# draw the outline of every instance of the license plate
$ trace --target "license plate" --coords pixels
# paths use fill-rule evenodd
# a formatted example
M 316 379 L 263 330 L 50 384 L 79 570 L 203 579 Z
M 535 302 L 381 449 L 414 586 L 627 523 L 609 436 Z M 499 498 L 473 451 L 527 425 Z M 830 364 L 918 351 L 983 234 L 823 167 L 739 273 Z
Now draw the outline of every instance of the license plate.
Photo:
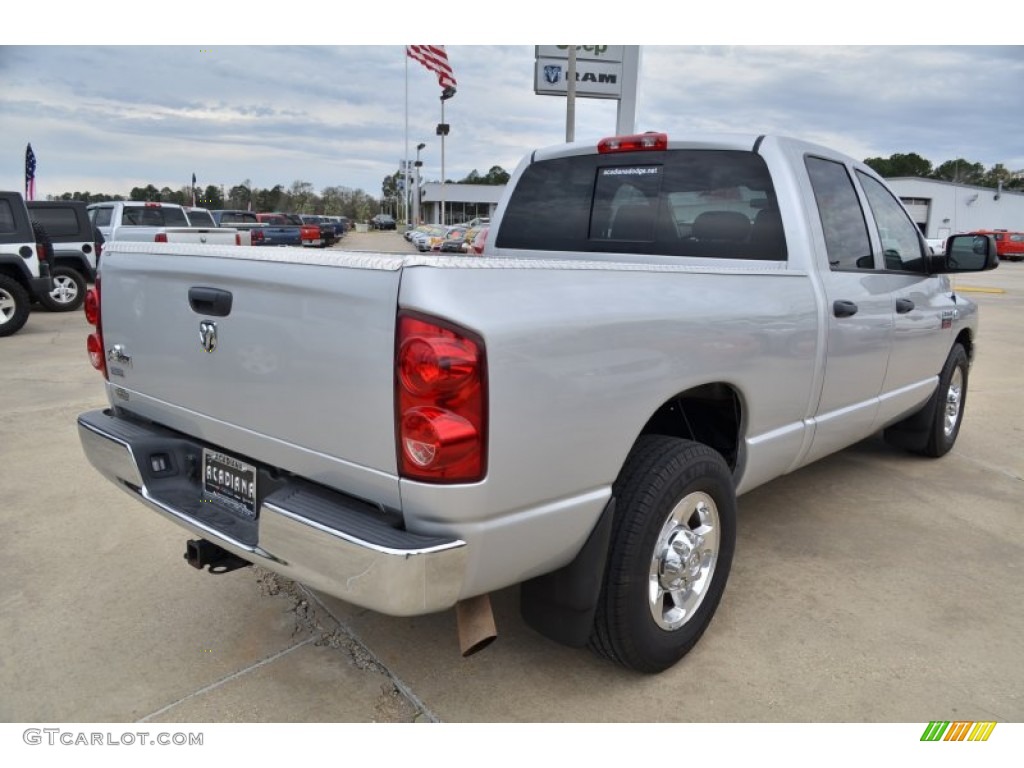
M 257 510 L 257 470 L 255 466 L 220 452 L 204 449 L 203 454 L 203 487 L 204 495 L 217 501 L 226 502 L 228 506 L 236 510 L 245 517 L 255 518 Z

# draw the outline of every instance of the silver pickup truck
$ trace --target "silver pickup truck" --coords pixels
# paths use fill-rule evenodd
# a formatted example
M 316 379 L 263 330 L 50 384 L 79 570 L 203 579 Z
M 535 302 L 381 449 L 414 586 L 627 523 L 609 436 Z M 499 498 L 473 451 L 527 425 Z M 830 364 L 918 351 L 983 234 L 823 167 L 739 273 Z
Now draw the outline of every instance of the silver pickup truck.
M 250 236 L 246 232 L 244 240 L 237 229 L 219 227 L 214 221 L 208 210 L 199 208 L 185 208 L 177 204 L 135 201 L 113 201 L 92 204 L 87 207 L 88 217 L 107 241 L 122 241 L 180 243 L 203 245 L 251 245 Z
M 520 583 L 524 620 L 543 634 L 644 672 L 662 671 L 684 656 L 706 629 L 724 592 L 736 538 L 736 496 L 882 430 L 895 446 L 937 458 L 952 449 L 961 425 L 977 331 L 977 307 L 952 289 L 947 274 L 995 268 L 998 256 L 989 237 L 955 236 L 934 256 L 899 201 L 869 167 L 826 148 L 777 136 L 712 136 L 675 140 L 653 133 L 535 151 L 519 165 L 492 222 L 486 251 L 478 258 L 113 242 L 86 305 L 92 362 L 104 375 L 110 408 L 81 414 L 78 429 L 87 458 L 111 481 L 190 533 L 186 556 L 192 565 L 218 571 L 253 562 L 354 604 L 404 617 L 456 608 L 466 654 L 494 637 L 486 594 Z

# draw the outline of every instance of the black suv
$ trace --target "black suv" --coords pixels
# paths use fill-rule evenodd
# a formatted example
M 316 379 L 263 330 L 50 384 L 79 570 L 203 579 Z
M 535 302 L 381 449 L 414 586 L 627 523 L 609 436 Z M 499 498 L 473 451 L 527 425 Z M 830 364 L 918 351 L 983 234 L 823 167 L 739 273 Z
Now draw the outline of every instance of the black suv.
M 381 230 L 395 230 L 397 226 L 395 219 L 390 215 L 386 214 L 377 214 L 370 219 L 370 225 L 372 229 Z
M 101 247 L 102 237 L 89 220 L 84 201 L 28 201 L 27 206 L 33 222 L 42 226 L 53 245 L 53 290 L 41 303 L 50 311 L 69 311 L 78 309 L 84 301 L 87 281 L 94 280 Z

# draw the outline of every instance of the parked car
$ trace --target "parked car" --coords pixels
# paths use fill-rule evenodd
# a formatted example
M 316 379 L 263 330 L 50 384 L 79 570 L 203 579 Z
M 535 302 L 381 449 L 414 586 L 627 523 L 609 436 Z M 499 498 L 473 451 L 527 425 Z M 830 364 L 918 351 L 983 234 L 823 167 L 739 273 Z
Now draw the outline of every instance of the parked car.
M 321 247 L 328 247 L 336 243 L 339 238 L 337 230 L 336 224 L 323 216 L 317 215 L 299 214 L 299 217 L 304 224 L 317 226 L 320 233 L 320 243 Z
M 87 212 L 91 222 L 103 235 L 107 242 L 124 241 L 170 243 L 192 243 L 216 245 L 242 245 L 241 233 L 234 229 L 212 226 L 192 225 L 183 206 L 167 203 L 135 201 L 113 201 L 87 205 Z
M 349 228 L 347 218 L 340 216 L 323 216 L 322 218 L 334 225 L 336 238 L 338 240 L 344 237 Z
M 433 225 L 422 224 L 415 227 L 408 227 L 403 234 L 403 237 L 408 241 L 412 242 L 413 237 L 426 231 L 426 228 Z
M 426 252 L 431 250 L 431 242 L 433 238 L 440 238 L 446 229 L 440 225 L 432 224 L 430 225 L 424 225 L 414 230 L 410 238 L 410 242 L 421 252 Z
M 432 247 L 432 250 L 443 252 L 465 253 L 463 247 L 466 234 L 470 230 L 465 226 L 454 226 L 448 228 L 440 240 L 436 242 L 436 247 Z
M 32 299 L 43 301 L 53 289 L 50 259 L 52 249 L 41 227 L 33 224 L 23 198 L 19 192 L 0 191 L 0 337 L 12 335 L 23 327 L 29 317 Z
M 397 229 L 397 224 L 395 220 L 391 215 L 385 214 L 377 214 L 370 219 L 370 225 L 372 229 L 381 230 L 393 230 Z
M 482 255 L 485 247 L 490 227 L 486 225 L 477 230 L 469 249 L 468 253 L 472 255 Z
M 986 235 L 991 236 L 996 240 L 997 253 L 1000 259 L 1018 262 L 1024 260 L 1024 232 L 1019 232 L 1000 229 L 992 230 L 978 230 L 970 234 Z
M 76 311 L 84 300 L 87 284 L 95 278 L 99 250 L 98 231 L 90 222 L 84 201 L 64 201 L 28 201 L 27 206 L 32 221 L 43 228 L 53 248 L 52 260 L 53 290 L 39 302 L 50 311 Z

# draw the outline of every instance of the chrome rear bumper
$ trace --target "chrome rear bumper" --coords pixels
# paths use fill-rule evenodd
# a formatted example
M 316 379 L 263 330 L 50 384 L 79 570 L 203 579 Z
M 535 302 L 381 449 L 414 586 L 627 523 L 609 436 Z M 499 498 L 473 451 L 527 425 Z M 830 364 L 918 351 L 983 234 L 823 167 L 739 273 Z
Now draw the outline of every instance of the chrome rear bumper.
M 260 499 L 257 519 L 249 520 L 203 496 L 198 470 L 203 443 L 158 426 L 135 421 L 106 410 L 82 413 L 77 420 L 84 453 L 96 469 L 119 487 L 181 527 L 249 561 L 351 603 L 393 616 L 411 616 L 446 610 L 457 603 L 466 566 L 466 542 L 456 539 L 411 533 L 389 525 L 381 511 L 364 502 L 295 478 L 273 479 L 270 492 Z M 267 468 L 260 467 L 261 478 Z

